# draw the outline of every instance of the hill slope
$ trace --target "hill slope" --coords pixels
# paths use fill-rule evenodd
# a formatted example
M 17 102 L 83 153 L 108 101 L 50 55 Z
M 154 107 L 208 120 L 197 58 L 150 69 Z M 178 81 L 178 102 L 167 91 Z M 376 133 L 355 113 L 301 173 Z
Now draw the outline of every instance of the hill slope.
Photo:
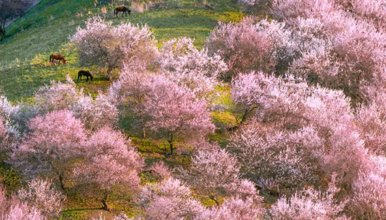
M 98 1 L 92 0 L 41 0 L 39 4 L 33 7 L 30 11 L 7 28 L 8 37 L 0 45 L 0 88 L 10 101 L 15 102 L 31 97 L 40 86 L 47 84 L 52 80 L 64 80 L 66 74 L 70 74 L 74 79 L 78 70 L 84 68 L 79 65 L 76 52 L 69 43 L 68 37 L 76 32 L 76 28 L 83 25 L 87 18 L 97 15 L 105 16 L 107 20 L 112 21 L 114 25 L 123 22 L 131 22 L 135 24 L 147 24 L 152 28 L 155 37 L 160 43 L 172 38 L 183 36 L 194 38 L 196 46 L 202 46 L 210 32 L 216 25 L 218 21 L 239 21 L 242 16 L 234 0 L 210 0 L 206 2 L 213 7 L 207 7 L 202 1 L 192 0 L 165 0 L 161 3 L 141 13 L 141 6 L 137 6 L 138 10 L 133 12 L 131 16 L 115 18 L 112 11 L 117 4 L 107 0 Z M 62 53 L 67 57 L 68 65 L 50 66 L 48 62 L 49 55 L 53 53 Z M 78 84 L 85 88 L 86 92 L 93 92 L 105 88 L 109 82 L 97 78 L 95 84 Z

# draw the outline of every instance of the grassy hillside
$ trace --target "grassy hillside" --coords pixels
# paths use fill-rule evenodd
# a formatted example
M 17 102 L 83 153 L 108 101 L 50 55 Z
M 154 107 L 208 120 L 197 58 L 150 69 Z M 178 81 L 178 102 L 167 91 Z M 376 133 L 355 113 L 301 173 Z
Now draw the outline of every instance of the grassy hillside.
M 3 94 L 7 96 L 10 101 L 15 102 L 31 97 L 36 90 L 41 86 L 48 83 L 52 80 L 64 80 L 66 74 L 70 74 L 74 79 L 78 70 L 84 68 L 79 65 L 76 52 L 69 43 L 68 37 L 76 32 L 76 27 L 84 25 L 85 20 L 92 16 L 99 15 L 104 16 L 115 24 L 122 22 L 131 22 L 135 24 L 147 24 L 152 28 L 155 38 L 159 41 L 159 45 L 164 41 L 175 37 L 186 36 L 196 39 L 195 44 L 199 47 L 203 45 L 206 38 L 219 21 L 227 22 L 240 20 L 242 16 L 234 0 L 211 0 L 205 1 L 214 7 L 209 8 L 202 4 L 202 0 L 164 0 L 163 7 L 150 9 L 143 12 L 133 12 L 131 16 L 115 18 L 113 14 L 113 9 L 117 4 L 107 0 L 43 0 L 25 15 L 7 28 L 8 37 L 0 45 L 0 86 Z M 68 60 L 67 66 L 50 66 L 48 62 L 51 53 L 63 53 Z M 108 82 L 97 79 L 95 84 L 90 85 L 80 84 L 87 91 L 94 91 L 105 88 Z M 108 10 L 105 15 L 102 8 Z

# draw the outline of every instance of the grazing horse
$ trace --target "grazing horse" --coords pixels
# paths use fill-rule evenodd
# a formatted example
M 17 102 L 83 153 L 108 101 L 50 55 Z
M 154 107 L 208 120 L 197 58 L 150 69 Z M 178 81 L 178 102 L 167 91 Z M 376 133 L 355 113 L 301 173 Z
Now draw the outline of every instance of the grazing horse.
M 126 13 L 130 14 L 129 15 L 131 14 L 131 10 L 128 8 L 124 6 L 120 6 L 114 9 L 114 15 L 118 17 L 118 13 L 121 12 L 123 12 L 122 16 Z
M 92 81 L 93 81 L 93 77 L 91 73 L 88 71 L 80 70 L 78 73 L 78 81 L 83 77 L 81 76 L 86 76 L 87 78 L 86 83 L 88 80 L 90 76 L 91 80 Z
M 61 54 L 51 54 L 50 57 L 50 63 L 53 64 L 54 64 L 54 60 L 59 60 L 59 65 L 61 60 L 63 63 L 64 64 L 66 64 L 66 61 L 63 55 Z

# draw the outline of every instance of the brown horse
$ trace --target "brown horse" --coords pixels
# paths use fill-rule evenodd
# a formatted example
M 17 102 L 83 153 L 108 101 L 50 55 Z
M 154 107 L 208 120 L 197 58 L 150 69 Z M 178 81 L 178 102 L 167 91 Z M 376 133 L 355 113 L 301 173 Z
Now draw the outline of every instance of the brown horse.
M 122 14 L 122 16 L 126 13 L 130 14 L 129 15 L 131 14 L 131 10 L 128 8 L 124 6 L 120 6 L 114 9 L 114 15 L 118 17 L 118 13 L 120 12 L 124 12 Z
M 50 57 L 50 63 L 53 64 L 54 64 L 54 60 L 59 60 L 59 65 L 61 60 L 63 63 L 64 64 L 66 64 L 66 61 L 63 55 L 61 54 L 51 54 Z

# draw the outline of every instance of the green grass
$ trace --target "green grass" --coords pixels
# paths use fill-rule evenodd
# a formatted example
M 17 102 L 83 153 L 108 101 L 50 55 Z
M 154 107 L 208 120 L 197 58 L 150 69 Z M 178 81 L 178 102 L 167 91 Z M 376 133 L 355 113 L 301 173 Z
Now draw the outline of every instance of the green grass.
M 25 15 L 7 28 L 7 38 L 0 43 L 0 91 L 12 102 L 29 101 L 36 91 L 42 86 L 53 81 L 64 81 L 68 73 L 74 80 L 79 69 L 98 71 L 92 67 L 82 67 L 79 62 L 77 51 L 69 41 L 69 37 L 75 33 L 78 26 L 83 27 L 85 20 L 95 15 L 101 14 L 101 8 L 105 6 L 108 11 L 106 19 L 116 25 L 123 21 L 142 25 L 147 24 L 153 32 L 159 47 L 166 41 L 172 38 L 187 36 L 186 37 L 195 38 L 195 45 L 200 48 L 204 45 L 206 39 L 218 22 L 240 21 L 243 15 L 237 7 L 236 0 L 209 0 L 205 1 L 215 6 L 213 10 L 203 7 L 202 0 L 163 0 L 172 7 L 160 10 L 151 10 L 140 13 L 133 12 L 131 16 L 115 18 L 112 12 L 114 5 L 107 0 L 82 0 L 42 0 Z M 100 209 L 101 205 L 94 199 L 81 197 L 76 193 L 68 192 L 68 199 L 66 203 L 66 207 L 62 213 L 60 219 L 88 219 L 92 217 L 97 218 L 101 213 L 108 219 L 122 211 L 130 216 L 134 216 L 142 211 L 131 202 L 117 194 L 112 205 L 116 211 L 109 213 Z M 152 141 L 144 139 L 132 137 L 132 142 L 144 157 L 147 164 L 162 160 L 172 166 L 189 166 L 190 161 L 189 157 L 183 155 L 170 157 L 166 156 L 169 151 L 168 142 L 160 140 Z M 209 138 L 219 141 L 220 145 L 225 145 L 228 135 L 223 128 L 236 123 L 236 119 L 228 110 L 221 112 L 212 112 L 214 123 L 221 129 Z M 96 75 L 94 82 L 77 82 L 78 86 L 83 88 L 86 93 L 95 94 L 99 91 L 105 91 L 110 82 Z M 232 106 L 229 86 L 222 86 L 217 88 L 217 92 L 223 94 L 214 102 Z M 67 65 L 50 66 L 48 60 L 51 53 L 61 53 L 67 57 Z M 9 170 L 0 170 L 1 176 L 6 177 L 7 185 L 18 187 L 19 183 L 18 176 Z M 130 119 L 123 118 L 120 126 L 126 131 L 130 126 Z M 153 182 L 152 177 L 142 176 L 143 182 Z M 207 200 L 202 203 L 213 206 L 213 201 Z

